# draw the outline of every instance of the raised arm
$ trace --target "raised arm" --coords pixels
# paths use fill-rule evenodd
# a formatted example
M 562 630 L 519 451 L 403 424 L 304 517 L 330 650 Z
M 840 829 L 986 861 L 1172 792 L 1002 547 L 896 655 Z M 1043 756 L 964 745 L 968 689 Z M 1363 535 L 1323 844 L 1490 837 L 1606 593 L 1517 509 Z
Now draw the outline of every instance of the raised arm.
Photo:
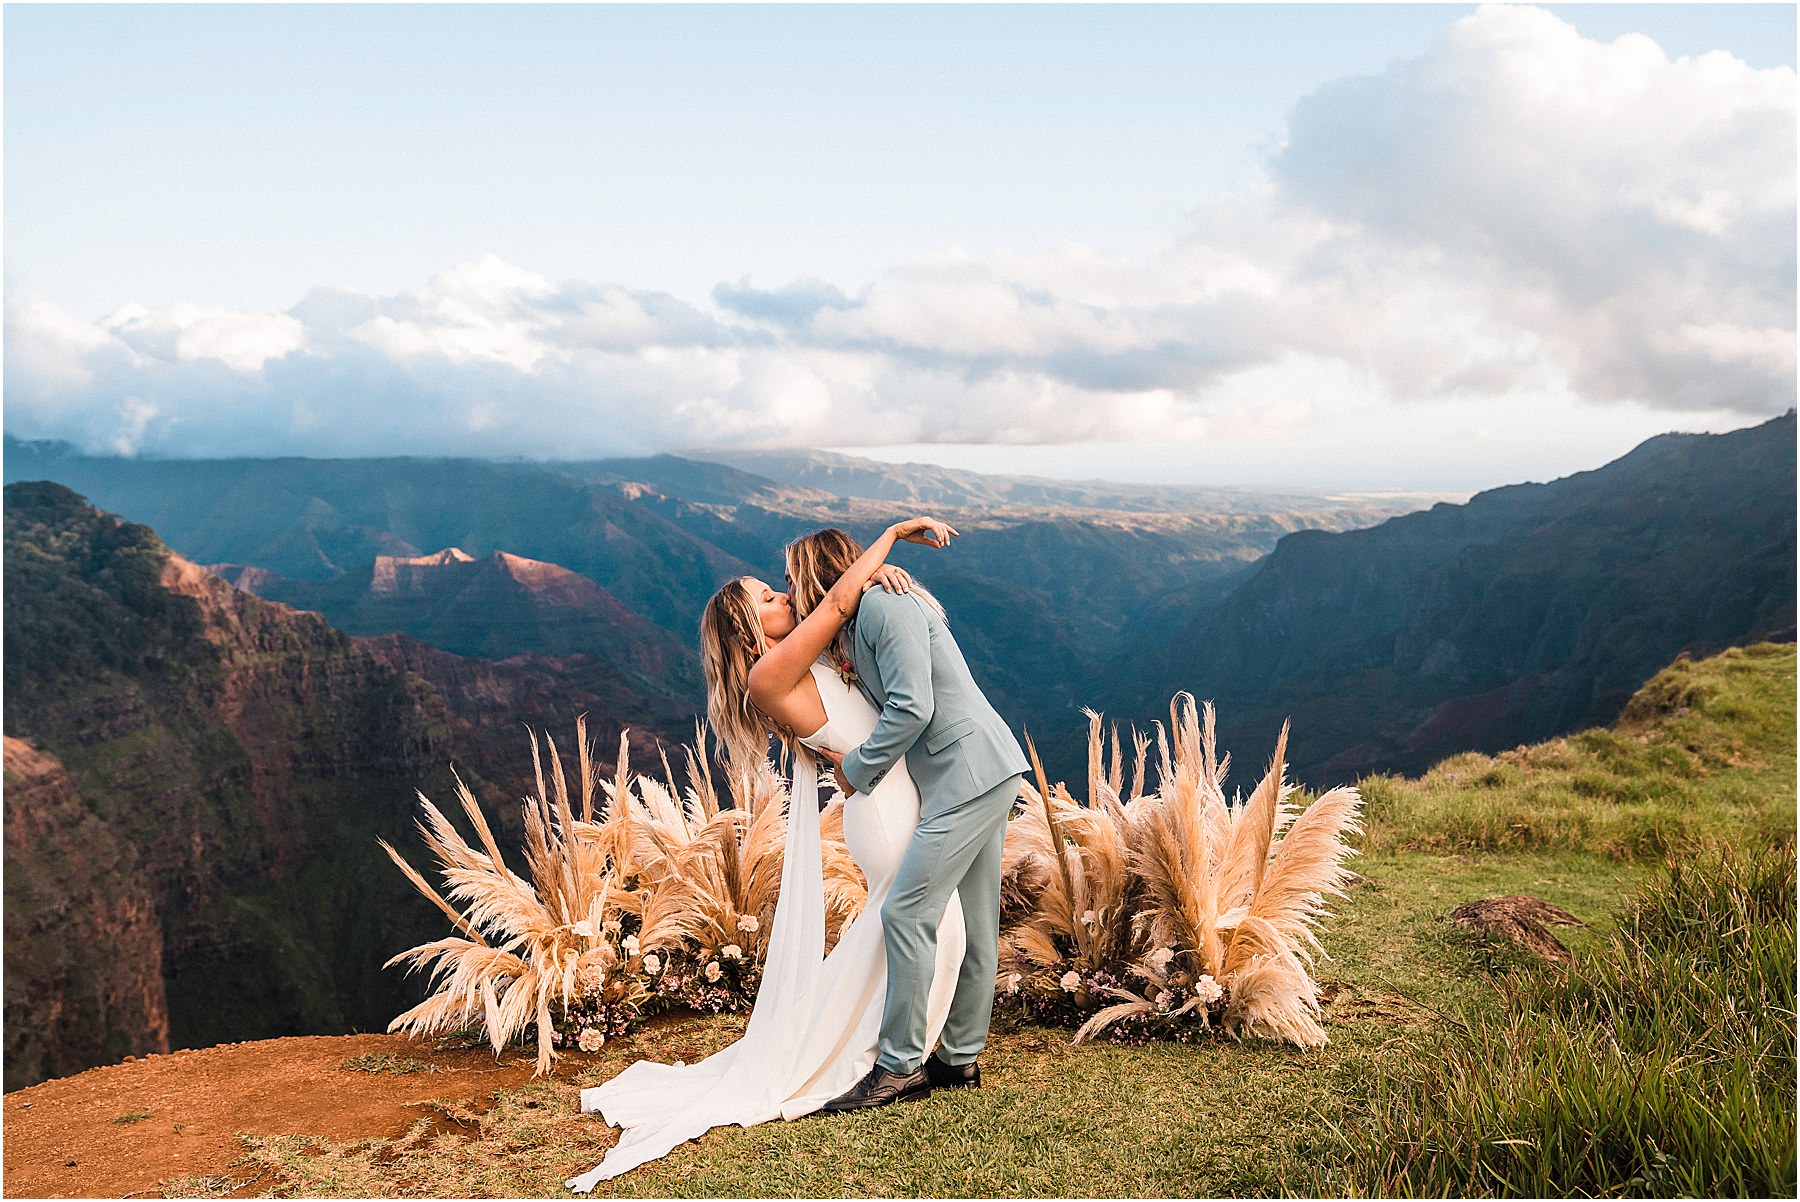
M 783 640 L 760 657 L 749 673 L 748 686 L 751 699 L 766 712 L 792 691 L 856 609 L 865 589 L 897 541 L 907 541 L 942 549 L 957 532 L 945 523 L 923 516 L 893 524 L 854 562 L 817 605 Z

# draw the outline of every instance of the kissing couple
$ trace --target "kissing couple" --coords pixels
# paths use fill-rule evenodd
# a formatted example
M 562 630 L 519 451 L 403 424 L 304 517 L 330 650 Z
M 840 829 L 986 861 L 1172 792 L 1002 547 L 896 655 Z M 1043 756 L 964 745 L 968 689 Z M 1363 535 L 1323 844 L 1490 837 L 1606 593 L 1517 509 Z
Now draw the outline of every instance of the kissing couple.
M 885 559 L 898 540 L 944 549 L 957 532 L 942 521 L 921 517 L 894 524 L 866 551 L 841 529 L 822 529 L 786 547 L 787 593 L 750 576 L 730 580 L 707 602 L 700 630 L 710 721 L 735 772 L 762 770 L 773 734 L 793 755 L 780 891 L 760 987 L 743 1037 L 693 1066 L 639 1061 L 603 1085 L 581 1090 L 581 1107 L 623 1130 L 599 1167 L 565 1182 L 575 1193 L 657 1158 L 713 1127 L 867 1108 L 927 1096 L 934 1087 L 979 1086 L 977 1059 L 989 1031 L 997 967 L 1002 853 L 1006 824 L 1028 766 L 1017 740 L 975 684 L 936 599 Z M 867 904 L 826 957 L 818 777 L 828 767 L 843 797 L 843 839 L 868 885 Z

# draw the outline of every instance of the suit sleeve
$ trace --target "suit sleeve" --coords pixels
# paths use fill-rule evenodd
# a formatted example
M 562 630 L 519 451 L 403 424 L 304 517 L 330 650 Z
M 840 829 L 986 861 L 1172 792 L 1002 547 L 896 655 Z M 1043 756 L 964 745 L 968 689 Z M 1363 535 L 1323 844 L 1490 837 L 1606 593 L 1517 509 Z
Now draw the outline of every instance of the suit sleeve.
M 922 736 L 934 713 L 929 628 L 921 603 L 914 597 L 888 597 L 874 589 L 862 599 L 858 636 L 871 644 L 888 697 L 868 738 L 842 760 L 844 777 L 859 792 L 868 792 Z

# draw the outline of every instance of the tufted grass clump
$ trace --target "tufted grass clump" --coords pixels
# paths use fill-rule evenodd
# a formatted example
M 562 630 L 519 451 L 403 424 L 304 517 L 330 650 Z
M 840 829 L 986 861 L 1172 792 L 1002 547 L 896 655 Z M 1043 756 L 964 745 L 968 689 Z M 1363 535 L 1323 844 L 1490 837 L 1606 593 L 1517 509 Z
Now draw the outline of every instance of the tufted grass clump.
M 1503 1008 L 1443 1034 L 1438 1047 L 1376 1092 L 1366 1129 L 1353 1135 L 1361 1154 L 1344 1157 L 1356 1191 L 1393 1196 L 1793 1196 L 1796 1188 L 1795 1103 L 1795 850 L 1791 840 L 1769 849 L 1670 859 L 1668 877 L 1628 902 L 1608 942 L 1564 971 L 1544 966 L 1508 977 Z

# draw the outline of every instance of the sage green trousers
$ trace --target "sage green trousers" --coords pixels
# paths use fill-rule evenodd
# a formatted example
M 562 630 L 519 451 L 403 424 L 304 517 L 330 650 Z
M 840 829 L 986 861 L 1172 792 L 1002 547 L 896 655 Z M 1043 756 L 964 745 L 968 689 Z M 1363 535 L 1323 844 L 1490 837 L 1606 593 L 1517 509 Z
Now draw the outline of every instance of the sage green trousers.
M 972 1062 L 985 1044 L 991 1019 L 997 966 L 1002 855 L 1006 826 L 1023 777 L 1015 775 L 989 791 L 935 814 L 922 816 L 881 909 L 887 957 L 887 987 L 877 1063 L 896 1073 L 916 1071 L 926 1058 L 927 1002 L 935 966 L 938 926 L 953 891 L 963 907 L 967 947 L 938 1047 L 938 1059 L 952 1065 Z

